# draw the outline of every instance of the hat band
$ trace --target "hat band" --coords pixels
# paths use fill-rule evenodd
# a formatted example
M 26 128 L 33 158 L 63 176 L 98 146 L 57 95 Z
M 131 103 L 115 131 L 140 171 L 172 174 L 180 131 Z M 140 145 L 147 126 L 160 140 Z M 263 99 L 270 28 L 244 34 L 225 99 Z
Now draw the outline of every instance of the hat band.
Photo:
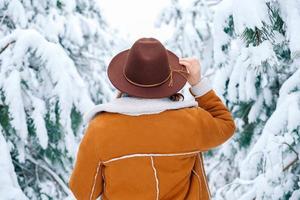
M 188 78 L 183 74 L 188 74 L 188 72 L 184 70 L 180 69 L 179 70 L 175 69 L 172 69 L 172 68 L 169 64 L 170 72 L 166 79 L 158 83 L 152 84 L 143 84 L 137 83 L 131 80 L 127 77 L 125 72 L 125 68 L 123 68 L 123 74 L 127 81 L 134 85 L 141 87 L 155 87 L 161 85 L 166 82 L 166 81 L 170 79 L 170 81 L 168 85 L 170 87 L 174 86 L 173 85 L 173 72 L 177 72 L 181 75 L 187 80 Z

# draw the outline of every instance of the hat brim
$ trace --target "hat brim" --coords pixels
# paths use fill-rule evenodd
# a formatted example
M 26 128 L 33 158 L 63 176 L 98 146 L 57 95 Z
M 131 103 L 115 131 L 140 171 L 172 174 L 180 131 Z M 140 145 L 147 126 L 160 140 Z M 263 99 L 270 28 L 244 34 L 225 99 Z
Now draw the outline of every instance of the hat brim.
M 115 88 L 116 88 L 120 91 L 136 97 L 149 98 L 161 98 L 171 96 L 179 91 L 183 88 L 187 81 L 183 76 L 177 72 L 173 72 L 173 85 L 169 86 L 169 80 L 158 86 L 152 87 L 140 87 L 135 85 L 131 83 L 124 77 L 123 72 L 123 67 L 125 67 L 126 60 L 128 55 L 129 49 L 128 49 L 121 52 L 114 56 L 109 64 L 107 72 L 109 79 Z M 185 66 L 181 65 L 179 62 L 179 58 L 171 51 L 167 50 L 167 54 L 169 63 L 172 69 L 179 69 L 187 71 Z

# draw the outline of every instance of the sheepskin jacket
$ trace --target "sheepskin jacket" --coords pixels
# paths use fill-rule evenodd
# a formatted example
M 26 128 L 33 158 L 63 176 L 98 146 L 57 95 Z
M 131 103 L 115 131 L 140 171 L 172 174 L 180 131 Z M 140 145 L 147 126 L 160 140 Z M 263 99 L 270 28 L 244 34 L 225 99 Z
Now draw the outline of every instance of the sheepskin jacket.
M 211 87 L 208 79 L 204 78 L 196 85 L 188 89 L 195 99 L 175 102 L 167 98 L 155 99 L 145 99 L 134 97 L 123 97 L 101 105 L 97 105 L 83 117 L 86 125 L 85 133 L 79 147 L 75 165 L 69 182 L 69 186 L 77 200 L 97 199 L 100 195 L 103 200 L 207 200 L 211 197 L 204 166 L 202 152 L 209 150 L 222 144 L 232 136 L 236 127 L 231 114 Z

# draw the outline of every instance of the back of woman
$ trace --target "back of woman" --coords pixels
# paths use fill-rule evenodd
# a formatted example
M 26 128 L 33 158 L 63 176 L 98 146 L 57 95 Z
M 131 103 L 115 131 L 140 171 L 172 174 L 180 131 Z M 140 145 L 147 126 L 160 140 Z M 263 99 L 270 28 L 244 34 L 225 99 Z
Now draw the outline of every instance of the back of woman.
M 69 185 L 76 199 L 95 199 L 100 196 L 104 200 L 201 200 L 210 199 L 210 193 L 203 163 L 202 153 L 223 143 L 233 135 L 235 128 L 234 122 L 230 113 L 211 87 L 207 78 L 201 76 L 200 63 L 194 59 L 180 59 L 174 54 L 165 48 L 158 40 L 151 38 L 142 38 L 134 43 L 131 48 L 116 55 L 112 60 L 108 69 L 108 76 L 114 86 L 121 91 L 119 97 L 106 104 L 97 105 L 85 115 L 86 130 L 80 145 L 74 170 L 71 177 Z M 187 82 L 191 85 L 189 89 L 194 99 L 190 100 L 185 100 L 177 93 Z

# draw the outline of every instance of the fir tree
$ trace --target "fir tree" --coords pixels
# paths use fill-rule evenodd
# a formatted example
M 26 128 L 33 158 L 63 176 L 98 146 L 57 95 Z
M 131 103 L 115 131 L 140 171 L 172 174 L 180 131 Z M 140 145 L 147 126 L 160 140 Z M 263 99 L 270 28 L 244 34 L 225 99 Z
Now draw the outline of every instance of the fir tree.
M 63 199 L 71 194 L 68 188 L 67 184 L 78 145 L 83 133 L 82 120 L 82 115 L 96 103 L 108 101 L 113 93 L 106 77 L 106 59 L 111 56 L 117 44 L 113 32 L 107 25 L 101 14 L 98 2 L 93 0 L 48 0 L 44 1 L 18 0 L 5 0 L 0 2 L 0 131 L 1 148 L 5 148 L 10 153 L 11 158 L 6 154 L 7 159 L 0 164 L 5 163 L 11 167 L 9 177 L 0 177 L 0 183 L 11 183 L 12 187 L 21 193 L 17 199 L 26 199 L 25 195 L 30 199 Z M 6 187 L 1 184 L 0 191 Z M 11 197 L 0 197 L 7 199 Z
M 192 56 L 197 57 L 201 60 L 203 73 L 204 72 L 213 67 L 212 52 L 212 35 L 210 25 L 212 21 L 212 13 L 209 8 L 210 4 L 205 1 L 201 0 L 193 1 L 190 7 L 184 8 L 178 0 L 172 0 L 171 5 L 162 10 L 160 15 L 157 20 L 156 26 L 161 27 L 165 25 L 177 27 L 173 34 L 172 38 L 166 41 L 166 44 L 168 48 L 177 53 L 178 56 L 183 57 Z
M 196 18 L 206 13 L 206 9 L 200 9 L 193 13 L 195 5 L 209 3 L 204 1 L 194 0 L 188 9 L 175 12 L 176 8 L 181 7 L 177 1 L 165 10 L 164 16 L 171 16 L 171 19 L 165 17 L 167 23 L 174 20 L 175 34 L 173 41 L 177 41 L 178 49 L 188 49 L 193 46 L 189 41 L 201 41 L 200 35 L 190 35 L 191 32 L 211 32 L 213 47 L 213 57 L 212 66 L 214 73 L 211 79 L 214 85 L 215 90 L 224 101 L 232 112 L 237 126 L 237 130 L 233 138 L 225 144 L 214 150 L 206 153 L 206 166 L 211 188 L 216 199 L 296 199 L 300 198 L 299 181 L 299 134 L 300 126 L 299 113 L 300 109 L 299 88 L 299 47 L 300 37 L 299 33 L 300 9 L 300 3 L 296 0 L 281 1 L 247 0 L 243 1 L 233 0 L 223 0 L 215 6 L 208 7 L 213 14 L 213 20 L 208 19 L 204 22 Z M 192 30 L 182 31 L 189 23 L 193 23 Z M 202 52 L 204 46 L 196 47 L 193 51 Z M 202 23 L 207 23 L 209 28 L 199 28 Z M 185 16 L 193 16 L 188 20 L 184 20 Z M 189 38 L 188 42 L 184 41 L 185 36 Z M 202 55 L 196 55 L 200 60 Z

